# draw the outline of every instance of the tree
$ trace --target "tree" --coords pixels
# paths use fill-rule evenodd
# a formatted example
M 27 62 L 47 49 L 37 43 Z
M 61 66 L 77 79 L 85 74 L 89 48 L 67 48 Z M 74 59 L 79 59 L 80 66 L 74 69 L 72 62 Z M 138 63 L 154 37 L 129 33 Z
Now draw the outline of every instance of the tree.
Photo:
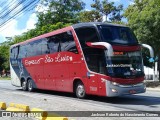
M 130 5 L 126 10 L 124 14 L 124 15 L 128 20 L 128 24 L 134 31 L 138 39 L 141 43 L 146 43 L 150 45 L 154 48 L 155 52 L 155 54 L 158 54 L 160 49 L 159 44 L 160 46 L 160 36 L 159 32 L 160 26 L 160 0 L 135 0 L 133 5 Z
M 26 40 L 30 39 L 43 34 L 50 32 L 54 30 L 62 28 L 71 25 L 69 24 L 64 24 L 60 22 L 59 22 L 55 24 L 47 24 L 41 27 L 37 27 L 34 29 L 32 29 L 26 32 L 21 35 L 19 35 L 15 36 L 12 42 L 10 43 L 13 44 L 25 41 Z
M 48 8 L 46 12 L 38 12 L 38 20 L 37 27 L 41 27 L 46 25 L 47 24 L 55 24 L 59 22 L 66 24 L 67 23 L 77 23 L 78 21 L 77 13 L 78 13 L 83 9 L 84 9 L 85 4 L 80 0 L 43 0 L 41 4 L 42 6 L 46 6 Z
M 92 11 L 84 11 L 79 13 L 79 21 L 82 22 L 89 22 L 98 21 L 96 22 L 102 21 L 101 15 L 100 15 L 98 11 L 94 10 L 90 10 Z
M 54 30 L 62 28 L 70 25 L 73 23 L 77 23 L 78 21 L 77 13 L 81 11 L 84 7 L 85 4 L 80 0 L 42 0 L 42 5 L 48 8 L 48 10 L 44 12 L 41 12 L 37 13 L 38 19 L 38 21 L 35 29 L 32 29 L 24 33 L 21 34 L 23 35 L 18 35 L 13 38 L 13 40 L 1 43 L 0 46 L 0 69 L 3 69 L 8 70 L 9 68 L 9 51 L 10 45 L 24 41 L 40 35 L 46 33 L 50 32 Z
M 123 9 L 123 6 L 122 5 L 116 6 L 115 7 L 114 2 L 108 2 L 108 0 L 94 0 L 94 3 L 90 5 L 92 6 L 90 7 L 94 8 L 90 11 L 82 11 L 80 14 L 80 21 L 83 22 L 91 22 L 95 21 L 100 22 L 102 21 L 102 17 L 105 16 L 107 19 L 108 17 L 111 22 L 117 22 L 121 21 L 122 17 L 121 13 Z
M 9 53 L 10 45 L 10 41 L 6 41 L 6 42 L 0 44 L 0 71 L 4 70 L 2 69 L 9 70 Z

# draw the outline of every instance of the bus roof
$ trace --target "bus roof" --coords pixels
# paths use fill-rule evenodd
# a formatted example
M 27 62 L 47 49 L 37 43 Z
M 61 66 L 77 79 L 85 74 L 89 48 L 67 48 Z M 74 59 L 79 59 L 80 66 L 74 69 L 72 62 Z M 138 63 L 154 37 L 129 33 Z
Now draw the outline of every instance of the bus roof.
M 87 22 L 85 23 L 80 23 L 72 25 L 74 29 L 82 27 L 93 26 L 101 25 L 112 26 L 118 26 L 121 27 L 119 26 L 124 27 L 128 27 L 120 24 L 117 24 L 108 23 L 98 22 Z
M 44 34 L 41 35 L 30 39 L 13 45 L 10 47 L 12 48 L 19 45 L 26 44 L 26 43 L 41 39 L 47 37 L 52 36 L 50 35 L 58 34 L 65 31 L 70 30 L 74 28 L 74 29 L 82 27 L 88 27 L 86 26 L 90 27 L 88 26 L 104 25 L 113 26 L 117 26 L 126 27 L 126 26 L 118 24 L 105 23 L 99 22 L 87 22 L 83 23 L 80 23 L 72 25 L 71 26 L 56 30 L 53 31 L 48 33 Z

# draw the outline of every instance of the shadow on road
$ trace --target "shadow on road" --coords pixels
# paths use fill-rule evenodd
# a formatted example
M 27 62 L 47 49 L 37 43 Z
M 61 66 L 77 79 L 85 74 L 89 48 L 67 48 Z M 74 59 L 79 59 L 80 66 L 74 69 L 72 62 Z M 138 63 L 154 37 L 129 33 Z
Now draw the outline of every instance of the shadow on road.
M 138 95 L 128 95 L 117 97 L 104 97 L 89 95 L 86 97 L 84 101 L 93 101 L 97 102 L 108 103 L 118 105 L 118 104 L 125 105 L 144 105 L 152 107 L 158 107 L 153 105 L 160 105 L 160 97 L 146 96 L 145 96 L 141 94 Z M 41 90 L 37 90 L 33 92 L 33 94 L 35 93 L 39 93 L 48 95 L 52 95 L 64 97 L 75 99 L 77 99 L 73 93 L 57 92 L 57 91 Z M 21 89 L 16 89 L 21 91 L 23 90 Z

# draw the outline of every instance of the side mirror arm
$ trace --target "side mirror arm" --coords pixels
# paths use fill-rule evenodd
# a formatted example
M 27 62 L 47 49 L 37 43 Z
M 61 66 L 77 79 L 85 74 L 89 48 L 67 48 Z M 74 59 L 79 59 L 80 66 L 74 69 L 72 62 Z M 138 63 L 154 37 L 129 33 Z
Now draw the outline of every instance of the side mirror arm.
M 151 59 L 152 58 L 154 58 L 154 52 L 153 48 L 149 45 L 145 44 L 141 44 L 142 47 L 149 49 Z
M 95 47 L 100 48 L 98 47 L 103 47 L 107 49 L 107 55 L 109 56 L 113 56 L 113 50 L 112 45 L 106 42 L 92 42 L 94 43 L 91 42 L 87 42 L 86 44 L 91 47 Z

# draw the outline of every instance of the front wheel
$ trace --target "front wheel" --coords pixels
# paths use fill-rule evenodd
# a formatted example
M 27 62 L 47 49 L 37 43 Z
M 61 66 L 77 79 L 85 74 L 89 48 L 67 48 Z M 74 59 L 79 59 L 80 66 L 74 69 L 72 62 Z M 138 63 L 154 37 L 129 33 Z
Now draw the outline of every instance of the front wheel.
M 75 93 L 76 91 L 76 96 L 81 99 L 84 98 L 85 98 L 86 94 L 86 92 L 84 86 L 82 82 L 78 82 L 76 86 L 76 90 Z
M 28 91 L 31 92 L 34 90 L 32 80 L 30 78 L 28 81 Z

